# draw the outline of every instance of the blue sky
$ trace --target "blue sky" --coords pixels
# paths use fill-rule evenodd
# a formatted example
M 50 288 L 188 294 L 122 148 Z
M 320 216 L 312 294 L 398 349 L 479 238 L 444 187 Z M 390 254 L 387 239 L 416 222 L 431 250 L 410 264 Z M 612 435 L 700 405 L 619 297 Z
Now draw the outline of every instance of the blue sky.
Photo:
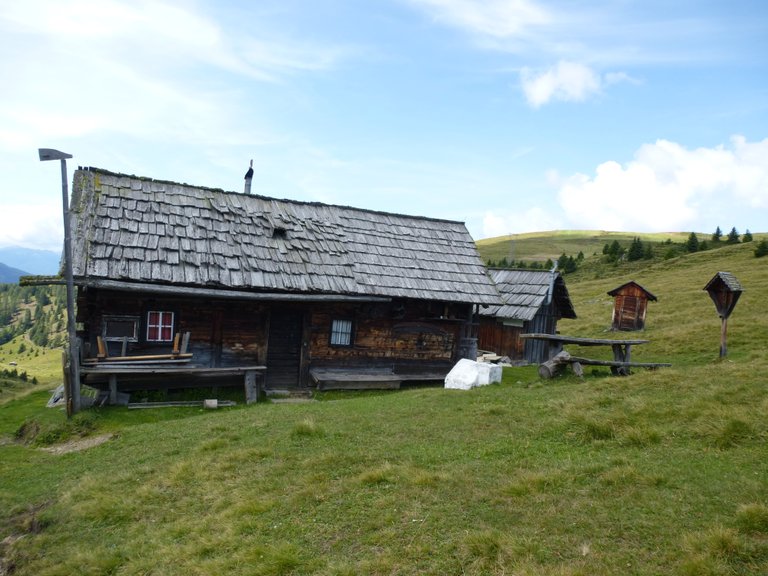
M 539 230 L 574 229 L 713 232 L 715 228 L 768 232 L 768 3 L 760 1 L 552 0 L 268 0 L 254 1 L 0 0 L 0 244 L 60 250 L 62 236 L 60 178 L 58 163 L 39 163 L 36 149 L 49 146 L 73 154 L 69 175 L 79 165 L 241 192 L 249 159 L 254 161 L 253 193 L 464 221 L 475 239 Z

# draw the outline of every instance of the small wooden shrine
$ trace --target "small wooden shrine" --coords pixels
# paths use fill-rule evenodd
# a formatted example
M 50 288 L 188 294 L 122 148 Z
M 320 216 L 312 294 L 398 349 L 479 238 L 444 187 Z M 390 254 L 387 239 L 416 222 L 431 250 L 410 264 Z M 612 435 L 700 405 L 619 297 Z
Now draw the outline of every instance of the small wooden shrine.
M 716 309 L 722 321 L 721 326 L 721 337 L 720 358 L 727 356 L 726 334 L 727 330 L 727 320 L 734 308 L 744 290 L 739 281 L 730 272 L 718 272 L 707 284 L 704 289 L 708 292 L 716 307 Z

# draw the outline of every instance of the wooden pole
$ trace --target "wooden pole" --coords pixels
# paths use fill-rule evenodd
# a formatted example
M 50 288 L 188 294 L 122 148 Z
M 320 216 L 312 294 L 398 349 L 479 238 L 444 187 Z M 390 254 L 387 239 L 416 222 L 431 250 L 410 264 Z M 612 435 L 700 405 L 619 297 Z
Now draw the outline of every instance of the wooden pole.
M 727 353 L 726 335 L 727 333 L 727 317 L 722 317 L 721 328 L 721 335 L 720 354 L 720 358 L 726 357 Z

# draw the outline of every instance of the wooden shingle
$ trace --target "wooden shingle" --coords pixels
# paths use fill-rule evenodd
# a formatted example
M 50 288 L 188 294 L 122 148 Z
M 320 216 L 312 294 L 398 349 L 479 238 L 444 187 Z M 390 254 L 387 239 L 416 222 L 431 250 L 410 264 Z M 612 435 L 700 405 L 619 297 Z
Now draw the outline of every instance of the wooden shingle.
M 463 223 L 228 192 L 115 174 L 92 168 L 75 172 L 72 200 L 73 260 L 75 277 L 84 284 L 91 280 L 127 280 L 135 282 L 274 292 L 396 297 L 499 305 L 498 292 L 486 274 L 473 241 Z

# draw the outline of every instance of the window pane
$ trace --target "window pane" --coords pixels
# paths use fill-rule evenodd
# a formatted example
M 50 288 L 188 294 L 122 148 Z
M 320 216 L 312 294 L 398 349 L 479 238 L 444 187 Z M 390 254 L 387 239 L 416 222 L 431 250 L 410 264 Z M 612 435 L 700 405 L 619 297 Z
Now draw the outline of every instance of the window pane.
M 138 319 L 134 318 L 104 318 L 104 337 L 109 339 L 112 338 L 120 339 L 125 338 L 132 339 L 136 339 L 137 335 L 137 329 Z
M 352 324 L 352 320 L 333 320 L 332 324 L 330 344 L 333 345 L 347 346 L 351 345 Z
M 162 342 L 173 340 L 173 328 L 174 316 L 173 312 L 149 311 L 147 318 L 147 341 L 160 341 Z

